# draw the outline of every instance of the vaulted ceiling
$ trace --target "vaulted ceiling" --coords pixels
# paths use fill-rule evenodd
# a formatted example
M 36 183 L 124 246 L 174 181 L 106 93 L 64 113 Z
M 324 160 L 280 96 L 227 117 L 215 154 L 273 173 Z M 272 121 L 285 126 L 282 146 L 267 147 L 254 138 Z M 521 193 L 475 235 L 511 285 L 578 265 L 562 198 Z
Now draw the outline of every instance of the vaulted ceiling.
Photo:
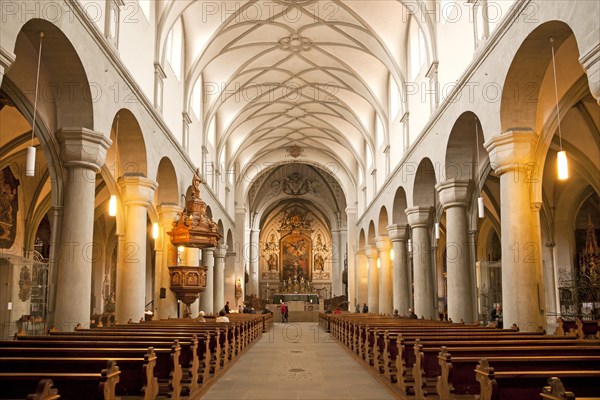
M 165 3 L 159 27 L 163 39 L 178 19 L 182 18 L 185 41 L 186 90 L 190 95 L 197 78 L 201 79 L 205 92 L 202 114 L 203 131 L 209 132 L 213 123 L 216 133 L 213 144 L 217 161 L 230 165 L 236 162 L 246 163 L 258 159 L 267 152 L 296 145 L 340 161 L 347 171 L 356 174 L 365 167 L 366 152 L 373 159 L 377 144 L 376 129 L 381 130 L 380 142 L 388 143 L 387 130 L 389 117 L 388 90 L 390 79 L 400 88 L 406 74 L 406 40 L 410 14 L 400 2 L 387 0 L 320 1 L 312 0 L 225 1 L 221 2 L 176 0 Z

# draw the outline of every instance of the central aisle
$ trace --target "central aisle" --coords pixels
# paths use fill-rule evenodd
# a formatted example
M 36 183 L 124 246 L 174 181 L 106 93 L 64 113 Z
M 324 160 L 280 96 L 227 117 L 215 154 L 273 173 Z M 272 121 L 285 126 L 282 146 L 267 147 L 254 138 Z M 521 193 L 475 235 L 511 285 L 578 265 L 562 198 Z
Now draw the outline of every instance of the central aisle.
M 307 322 L 285 324 L 275 323 L 271 331 L 267 333 L 246 352 L 207 393 L 203 398 L 207 400 L 262 399 L 300 399 L 304 400 L 347 399 L 382 400 L 393 399 L 392 395 L 339 344 L 320 328 L 317 323 Z

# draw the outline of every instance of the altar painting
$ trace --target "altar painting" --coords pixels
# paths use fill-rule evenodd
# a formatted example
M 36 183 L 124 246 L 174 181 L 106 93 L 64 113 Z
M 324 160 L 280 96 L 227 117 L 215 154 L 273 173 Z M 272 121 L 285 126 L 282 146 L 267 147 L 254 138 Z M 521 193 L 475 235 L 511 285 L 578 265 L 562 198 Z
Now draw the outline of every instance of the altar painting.
M 281 263 L 281 276 L 283 281 L 293 280 L 302 281 L 310 281 L 310 275 L 311 267 L 310 263 L 311 257 L 311 240 L 308 236 L 300 234 L 290 234 L 281 239 L 281 245 L 280 249 L 281 253 L 280 259 Z

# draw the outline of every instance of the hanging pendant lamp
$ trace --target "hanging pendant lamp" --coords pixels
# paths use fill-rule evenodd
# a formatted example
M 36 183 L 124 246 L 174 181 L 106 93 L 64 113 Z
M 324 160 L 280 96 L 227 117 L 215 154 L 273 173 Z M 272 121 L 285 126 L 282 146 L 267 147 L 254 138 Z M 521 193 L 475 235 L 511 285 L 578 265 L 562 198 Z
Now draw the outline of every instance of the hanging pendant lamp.
M 42 48 L 42 44 L 44 36 L 44 32 L 40 32 L 39 37 L 40 37 L 38 59 L 36 78 L 35 94 L 34 103 L 34 109 L 32 127 L 31 143 L 29 147 L 27 147 L 26 160 L 26 164 L 25 175 L 29 177 L 35 176 L 36 149 L 33 143 L 35 135 L 37 108 L 39 89 L 39 80 L 41 61 Z

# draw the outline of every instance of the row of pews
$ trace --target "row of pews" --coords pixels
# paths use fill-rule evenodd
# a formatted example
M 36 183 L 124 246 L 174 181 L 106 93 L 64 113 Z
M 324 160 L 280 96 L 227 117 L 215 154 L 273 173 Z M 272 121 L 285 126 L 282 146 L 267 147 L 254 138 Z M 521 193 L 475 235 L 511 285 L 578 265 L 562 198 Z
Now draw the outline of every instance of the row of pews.
M 146 400 L 160 398 L 177 400 L 200 398 L 223 373 L 250 345 L 270 329 L 273 322 L 273 314 L 229 314 L 230 323 L 215 322 L 215 317 L 205 317 L 206 323 L 188 319 L 174 319 L 134 323 L 87 329 L 76 328 L 74 332 L 62 332 L 52 331 L 43 336 L 18 336 L 13 340 L 0 342 L 0 399 L 33 399 L 37 400 L 66 399 L 93 399 L 112 400 L 128 396 Z
M 445 400 L 456 399 L 511 400 L 550 399 L 554 400 L 574 398 L 572 393 L 566 392 L 564 388 L 572 390 L 579 396 L 600 399 L 600 341 L 596 337 L 594 325 L 598 328 L 598 321 L 588 324 L 589 330 L 585 340 L 578 336 L 576 327 L 572 333 L 548 335 L 543 332 L 522 332 L 515 326 L 509 329 L 500 329 L 467 324 L 417 319 L 400 319 L 369 314 L 320 314 L 320 325 L 341 343 L 399 398 L 423 399 L 430 398 Z

